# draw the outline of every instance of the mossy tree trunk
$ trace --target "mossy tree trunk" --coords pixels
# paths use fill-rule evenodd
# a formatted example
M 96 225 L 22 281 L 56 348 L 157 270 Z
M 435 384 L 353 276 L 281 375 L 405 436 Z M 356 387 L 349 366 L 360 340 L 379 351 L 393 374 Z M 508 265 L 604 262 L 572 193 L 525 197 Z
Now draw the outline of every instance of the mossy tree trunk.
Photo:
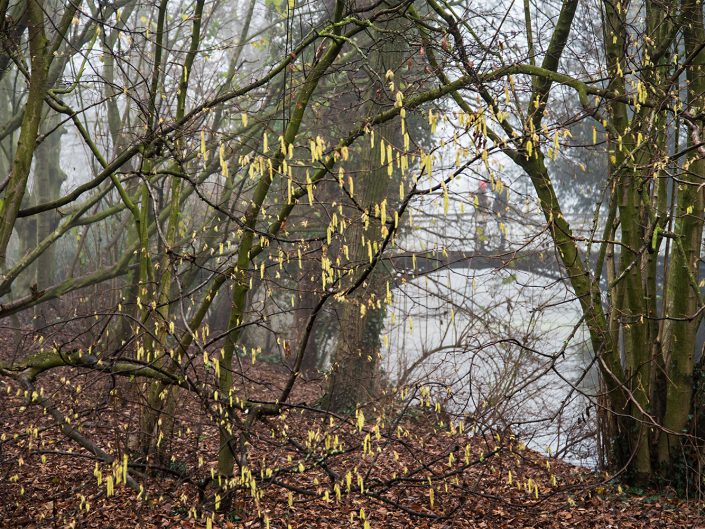
M 14 229 L 19 209 L 24 197 L 35 151 L 35 143 L 37 139 L 46 95 L 48 90 L 48 72 L 51 61 L 51 52 L 45 29 L 43 0 L 29 0 L 27 4 L 29 44 L 31 60 L 30 65 L 29 91 L 26 99 L 19 137 L 8 181 L 0 202 L 0 268 L 5 268 L 7 259 L 7 247 Z
M 658 448 L 658 461 L 662 476 L 667 479 L 672 479 L 685 453 L 682 434 L 689 432 L 690 419 L 693 414 L 693 378 L 697 330 L 702 320 L 698 310 L 702 307 L 700 288 L 697 280 L 703 233 L 703 209 L 705 205 L 705 194 L 702 183 L 705 178 L 705 162 L 700 152 L 696 151 L 685 161 L 683 174 L 677 190 L 678 195 L 677 208 L 673 213 L 676 219 L 668 281 L 668 300 L 666 318 L 672 318 L 663 362 L 667 372 L 665 409 L 663 417 L 663 426 L 666 430 L 660 437 Z M 701 112 L 705 105 L 705 54 L 701 50 L 705 37 L 702 4 L 693 0 L 684 0 L 681 5 L 682 17 L 689 22 L 683 27 L 685 53 L 692 61 L 686 71 L 687 81 L 687 103 L 691 112 Z M 701 125 L 696 123 L 688 123 L 688 146 L 693 147 L 700 135 Z
M 386 313 L 386 287 L 389 276 L 377 268 L 353 293 L 345 297 L 339 307 L 340 330 L 332 356 L 329 377 L 323 405 L 336 412 L 350 413 L 359 405 L 373 400 L 377 392 L 381 341 L 380 337 Z M 389 229 L 385 215 L 380 216 L 382 211 L 393 211 L 394 205 L 389 197 L 399 180 L 399 170 L 395 168 L 394 153 L 403 152 L 401 119 L 397 118 L 376 127 L 369 146 L 363 145 L 357 155 L 353 217 L 342 244 L 349 249 L 346 261 L 348 276 L 343 279 L 343 287 L 348 288 L 356 283 L 362 271 L 370 265 Z M 370 77 L 368 90 L 370 103 L 363 108 L 370 116 L 378 113 L 395 95 L 394 72 L 400 68 L 406 45 L 403 36 L 405 28 L 403 20 L 393 19 L 372 35 L 380 37 L 368 57 L 370 67 L 377 77 Z

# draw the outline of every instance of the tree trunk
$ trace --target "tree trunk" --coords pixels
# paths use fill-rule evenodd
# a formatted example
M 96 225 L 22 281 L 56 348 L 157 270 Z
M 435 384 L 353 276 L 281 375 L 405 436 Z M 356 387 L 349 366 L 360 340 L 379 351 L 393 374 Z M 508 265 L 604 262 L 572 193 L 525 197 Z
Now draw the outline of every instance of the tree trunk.
M 33 181 L 32 199 L 35 204 L 45 203 L 59 198 L 61 193 L 61 187 L 66 178 L 60 164 L 62 149 L 62 135 L 64 131 L 63 127 L 53 130 L 58 125 L 60 116 L 51 111 L 49 116 L 44 121 L 44 127 L 45 133 L 52 131 L 44 140 L 37 149 Z M 56 246 L 52 244 L 37 258 L 35 268 L 36 274 L 34 283 L 39 288 L 45 288 L 53 284 L 56 277 Z M 55 209 L 38 214 L 35 220 L 36 231 L 34 237 L 33 245 L 37 244 L 51 234 L 59 224 L 59 217 Z M 49 322 L 49 314 L 56 308 L 54 303 L 50 302 L 35 307 L 34 322 L 36 328 Z
M 679 434 L 686 433 L 692 411 L 693 379 L 696 334 L 701 318 L 697 313 L 700 306 L 700 290 L 697 282 L 699 261 L 703 232 L 703 208 L 705 204 L 704 193 L 701 185 L 705 176 L 705 161 L 698 153 L 690 158 L 679 184 L 675 235 L 669 281 L 669 301 L 667 317 L 677 318 L 670 323 L 671 331 L 664 360 L 668 375 L 665 409 L 663 425 L 670 433 L 661 435 L 658 450 L 658 461 L 663 476 L 671 478 L 676 467 L 683 457 L 682 438 Z M 686 55 L 690 56 L 699 50 L 705 38 L 702 5 L 698 1 L 686 0 L 682 3 L 683 15 L 688 21 L 683 30 Z M 687 70 L 687 95 L 689 108 L 702 108 L 705 101 L 705 54 L 701 50 L 692 60 L 691 66 Z M 693 125 L 689 127 L 688 142 L 689 146 L 693 144 Z
M 48 70 L 50 63 L 47 38 L 45 34 L 43 0 L 29 0 L 28 5 L 29 21 L 28 25 L 31 62 L 31 72 L 27 98 L 14 160 L 5 192 L 0 203 L 0 268 L 6 267 L 7 247 L 15 226 L 17 215 L 24 196 L 35 150 L 35 145 L 41 120 L 44 101 L 48 88 L 47 83 Z

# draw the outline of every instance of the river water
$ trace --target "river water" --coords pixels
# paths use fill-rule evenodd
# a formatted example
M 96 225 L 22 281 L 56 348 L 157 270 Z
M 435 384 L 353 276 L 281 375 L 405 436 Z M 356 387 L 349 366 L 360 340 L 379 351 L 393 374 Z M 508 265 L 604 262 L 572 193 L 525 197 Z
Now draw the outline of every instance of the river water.
M 450 415 L 463 415 L 481 426 L 504 430 L 508 428 L 531 448 L 557 455 L 572 463 L 594 467 L 597 461 L 593 399 L 598 383 L 595 371 L 590 365 L 590 353 L 585 330 L 581 324 L 579 306 L 563 283 L 525 272 L 488 270 L 444 270 L 427 276 L 411 279 L 394 290 L 394 302 L 387 312 L 383 355 L 384 368 L 391 381 L 413 387 L 419 383 L 432 392 L 435 398 Z

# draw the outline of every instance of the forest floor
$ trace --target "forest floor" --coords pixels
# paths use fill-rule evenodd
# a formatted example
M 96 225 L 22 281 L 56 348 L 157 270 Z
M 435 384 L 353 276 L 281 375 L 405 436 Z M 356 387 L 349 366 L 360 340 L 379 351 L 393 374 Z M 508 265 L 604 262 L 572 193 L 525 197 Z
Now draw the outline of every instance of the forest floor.
M 335 527 L 372 528 L 705 528 L 701 502 L 680 499 L 665 493 L 623 489 L 613 480 L 530 450 L 510 435 L 471 435 L 441 423 L 435 413 L 410 408 L 394 417 L 367 408 L 365 421 L 317 413 L 305 403 L 315 402 L 322 388 L 320 379 L 300 383 L 290 402 L 297 404 L 280 417 L 265 419 L 254 429 L 248 441 L 249 467 L 256 479 L 244 479 L 229 515 L 215 515 L 200 507 L 213 491 L 203 486 L 216 463 L 218 439 L 198 400 L 179 394 L 173 441 L 166 446 L 172 456 L 160 473 L 145 474 L 139 464 L 130 465 L 129 472 L 146 490 L 141 495 L 120 483 L 109 496 L 107 483 L 111 465 L 97 465 L 93 455 L 66 438 L 39 406 L 29 404 L 18 384 L 0 379 L 0 528 L 238 528 L 242 527 L 283 528 Z M 129 432 L 136 428 L 137 407 L 135 385 L 62 368 L 40 378 L 37 384 L 86 436 L 108 453 L 124 454 Z M 284 370 L 262 363 L 240 376 L 241 389 L 263 398 L 285 380 Z M 121 474 L 121 458 L 112 468 L 112 476 Z

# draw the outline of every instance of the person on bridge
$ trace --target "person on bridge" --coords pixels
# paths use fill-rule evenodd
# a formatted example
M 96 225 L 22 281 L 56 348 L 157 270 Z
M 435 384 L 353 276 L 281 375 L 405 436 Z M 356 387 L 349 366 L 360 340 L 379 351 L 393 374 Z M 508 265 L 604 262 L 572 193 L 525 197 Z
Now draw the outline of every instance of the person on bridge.
M 504 185 L 502 181 L 498 181 L 494 189 L 494 196 L 492 208 L 492 212 L 495 219 L 500 236 L 499 250 L 504 250 L 507 241 L 506 236 L 506 229 L 505 216 L 509 208 L 508 199 L 508 188 Z

